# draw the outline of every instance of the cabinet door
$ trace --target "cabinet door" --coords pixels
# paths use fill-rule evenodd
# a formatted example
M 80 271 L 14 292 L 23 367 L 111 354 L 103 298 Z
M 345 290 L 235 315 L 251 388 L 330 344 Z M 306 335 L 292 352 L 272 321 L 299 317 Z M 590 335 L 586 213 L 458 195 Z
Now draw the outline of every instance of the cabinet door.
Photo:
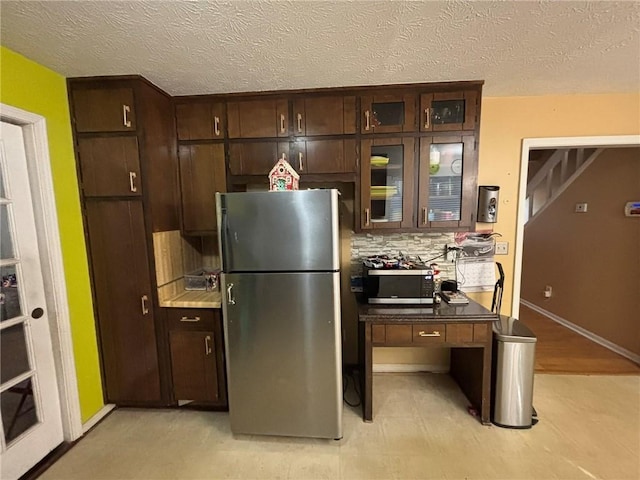
M 86 216 L 95 300 L 98 320 L 106 399 L 107 403 L 126 404 L 158 403 L 161 399 L 159 370 L 151 292 L 152 288 L 149 266 L 142 203 L 138 200 L 87 200 L 86 205 Z
M 363 140 L 361 148 L 362 155 L 361 178 L 361 229 L 410 228 L 413 224 L 413 205 L 414 145 L 414 138 L 389 138 L 387 139 Z
M 424 132 L 433 131 L 447 131 L 474 130 L 477 122 L 478 102 L 479 95 L 477 91 L 463 91 L 459 92 L 435 93 L 421 95 L 420 105 L 421 103 L 420 130 Z
M 229 138 L 253 138 L 276 137 L 287 137 L 289 133 L 288 102 L 283 99 L 278 100 L 274 99 L 266 100 L 228 102 L 227 106 Z
M 90 197 L 119 196 L 140 196 L 142 192 L 138 146 L 136 137 L 129 136 L 125 137 L 107 137 L 79 138 L 78 143 L 78 154 L 81 172 L 82 188 L 85 196 Z
M 136 118 L 134 106 L 134 97 L 133 90 L 129 88 L 120 88 L 116 89 L 72 89 L 74 123 L 77 132 L 109 132 L 136 131 Z
M 299 136 L 334 135 L 351 134 L 356 134 L 355 97 L 320 97 L 297 98 L 294 103 L 294 112 L 293 125 L 294 135 Z
M 450 137 L 424 137 L 420 139 L 418 213 L 418 227 L 451 227 L 455 228 L 464 227 L 471 227 L 475 225 L 474 207 L 477 195 L 477 163 L 474 136 L 469 135 Z
M 174 395 L 177 400 L 209 401 L 213 402 L 218 400 L 218 382 L 214 338 L 214 331 L 189 331 L 175 330 L 169 332 L 169 337 Z
M 192 103 L 176 104 L 176 111 L 177 133 L 179 140 L 225 139 L 226 119 L 223 103 L 214 103 L 204 102 L 202 103 Z
M 383 133 L 412 132 L 417 130 L 416 119 L 416 97 L 412 94 L 405 95 L 384 95 L 366 96 L 361 98 L 361 108 L 362 112 L 361 127 L 361 133 L 365 134 L 372 133 Z
M 268 142 L 234 143 L 229 145 L 229 170 L 231 175 L 268 175 L 271 170 L 279 158 L 283 156 L 289 161 L 289 142 L 284 142 L 272 141 Z
M 343 140 L 321 140 L 297 141 L 293 143 L 290 164 L 301 174 L 320 174 L 343 173 L 352 173 L 357 171 L 357 165 L 356 160 L 357 156 L 355 139 L 347 139 Z
M 215 192 L 226 192 L 226 186 L 224 144 L 207 144 L 205 145 L 184 145 L 179 147 L 179 162 L 182 200 L 182 209 L 183 231 L 188 232 L 211 232 L 216 231 L 216 221 Z

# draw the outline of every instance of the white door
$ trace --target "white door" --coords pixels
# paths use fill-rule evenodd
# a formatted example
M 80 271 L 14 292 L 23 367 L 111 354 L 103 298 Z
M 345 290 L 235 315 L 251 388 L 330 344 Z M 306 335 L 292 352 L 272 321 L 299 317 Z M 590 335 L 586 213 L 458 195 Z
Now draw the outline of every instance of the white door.
M 22 130 L 20 127 L 2 122 L 0 128 L 0 286 L 0 354 L 1 456 L 0 479 L 18 478 L 63 441 L 61 413 L 40 261 Z

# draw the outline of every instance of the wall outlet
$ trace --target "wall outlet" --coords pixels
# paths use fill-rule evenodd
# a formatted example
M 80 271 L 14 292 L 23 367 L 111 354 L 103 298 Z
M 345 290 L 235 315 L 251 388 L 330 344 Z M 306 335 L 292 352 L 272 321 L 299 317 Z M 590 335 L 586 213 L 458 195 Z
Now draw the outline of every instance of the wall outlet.
M 496 242 L 495 249 L 495 254 L 498 255 L 507 255 L 508 253 L 508 242 Z
M 588 204 L 586 203 L 576 203 L 575 208 L 575 212 L 578 213 L 586 213 L 588 208 Z

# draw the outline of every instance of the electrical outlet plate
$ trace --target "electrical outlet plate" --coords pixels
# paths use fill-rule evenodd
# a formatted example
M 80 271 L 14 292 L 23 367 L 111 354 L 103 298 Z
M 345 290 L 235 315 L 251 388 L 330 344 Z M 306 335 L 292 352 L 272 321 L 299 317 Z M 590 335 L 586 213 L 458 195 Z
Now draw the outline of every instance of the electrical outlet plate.
M 495 254 L 498 255 L 507 255 L 508 253 L 508 242 L 496 242 L 495 249 Z
M 586 213 L 588 208 L 588 204 L 586 203 L 576 203 L 575 208 L 575 212 L 578 213 Z

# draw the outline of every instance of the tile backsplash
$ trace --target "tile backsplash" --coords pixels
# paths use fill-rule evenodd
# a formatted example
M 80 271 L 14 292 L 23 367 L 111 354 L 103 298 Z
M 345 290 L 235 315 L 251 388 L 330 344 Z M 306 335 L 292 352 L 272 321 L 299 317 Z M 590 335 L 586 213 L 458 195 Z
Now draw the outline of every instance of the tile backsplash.
M 411 256 L 419 256 L 424 262 L 445 253 L 446 244 L 454 242 L 454 233 L 397 233 L 381 234 L 364 233 L 360 234 L 353 234 L 351 240 L 351 269 L 352 275 L 362 275 L 362 258 L 378 254 L 385 254 L 394 256 L 400 253 Z M 443 279 L 455 279 L 455 265 L 451 262 L 447 262 L 444 256 L 429 263 L 437 263 L 441 270 Z

